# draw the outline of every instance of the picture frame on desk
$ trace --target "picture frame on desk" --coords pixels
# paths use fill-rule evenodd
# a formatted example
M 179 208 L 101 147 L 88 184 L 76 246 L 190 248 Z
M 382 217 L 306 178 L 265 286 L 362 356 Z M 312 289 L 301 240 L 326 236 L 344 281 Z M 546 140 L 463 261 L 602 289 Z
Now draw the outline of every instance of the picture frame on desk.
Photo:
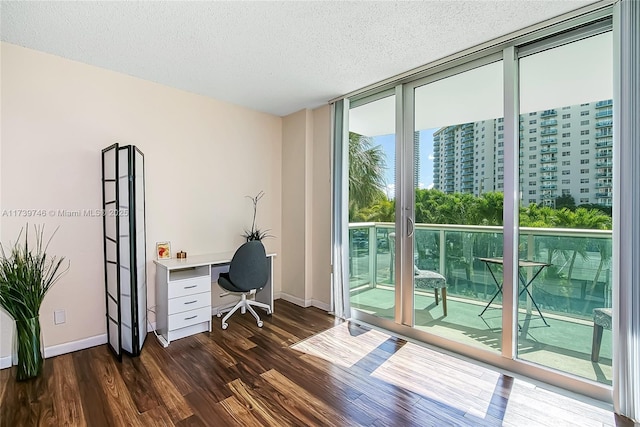
M 165 259 L 171 259 L 171 255 L 170 242 L 160 242 L 156 243 L 156 255 L 158 260 Z

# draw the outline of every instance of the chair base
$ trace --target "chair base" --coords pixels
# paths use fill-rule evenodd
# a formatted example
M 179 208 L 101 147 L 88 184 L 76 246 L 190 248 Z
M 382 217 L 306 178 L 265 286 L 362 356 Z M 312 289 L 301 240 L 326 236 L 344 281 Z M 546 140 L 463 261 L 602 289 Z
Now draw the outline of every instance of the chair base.
M 225 330 L 229 327 L 227 321 L 239 308 L 241 310 L 241 314 L 245 314 L 247 310 L 251 313 L 256 320 L 258 327 L 262 327 L 263 323 L 258 315 L 255 311 L 252 306 L 259 307 L 265 309 L 268 315 L 271 314 L 271 308 L 267 304 L 252 300 L 248 299 L 247 296 L 252 294 L 256 292 L 254 292 L 247 294 L 241 294 L 241 299 L 236 305 L 232 307 L 218 312 L 217 316 L 221 317 L 224 312 L 229 311 L 222 320 L 222 329 Z

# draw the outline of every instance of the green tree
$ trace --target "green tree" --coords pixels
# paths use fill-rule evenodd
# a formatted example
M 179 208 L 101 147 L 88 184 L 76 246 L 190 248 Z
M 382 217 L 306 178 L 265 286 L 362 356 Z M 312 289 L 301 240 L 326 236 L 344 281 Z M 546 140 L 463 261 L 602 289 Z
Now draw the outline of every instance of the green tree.
M 384 186 L 384 170 L 386 166 L 385 158 L 385 154 L 380 146 L 373 146 L 373 142 L 371 138 L 363 136 L 353 132 L 349 132 L 349 220 L 353 222 L 358 215 L 358 210 L 369 207 L 379 200 L 386 197 L 383 192 Z
M 576 207 L 575 201 L 574 197 L 569 194 L 565 195 L 557 196 L 555 204 L 556 209 L 567 208 L 571 210 L 575 209 Z

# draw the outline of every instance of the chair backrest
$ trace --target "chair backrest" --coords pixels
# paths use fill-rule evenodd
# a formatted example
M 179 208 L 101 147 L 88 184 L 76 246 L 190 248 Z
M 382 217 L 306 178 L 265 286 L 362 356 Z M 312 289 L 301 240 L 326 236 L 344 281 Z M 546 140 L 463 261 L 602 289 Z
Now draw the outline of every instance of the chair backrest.
M 237 249 L 231 261 L 229 271 L 229 277 L 232 283 L 238 288 L 247 291 L 264 287 L 267 282 L 269 275 L 269 266 L 264 246 L 260 241 L 254 240 L 245 243 Z

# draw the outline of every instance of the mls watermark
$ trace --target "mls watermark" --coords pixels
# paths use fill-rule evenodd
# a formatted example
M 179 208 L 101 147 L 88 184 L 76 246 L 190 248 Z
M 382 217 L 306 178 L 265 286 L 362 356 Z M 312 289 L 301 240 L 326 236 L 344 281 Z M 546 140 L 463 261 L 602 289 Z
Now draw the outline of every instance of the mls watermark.
M 2 217 L 23 217 L 27 218 L 50 217 L 68 217 L 72 218 L 79 217 L 101 217 L 105 216 L 114 217 L 128 216 L 128 209 L 118 209 L 112 208 L 114 209 L 6 209 L 2 210 Z

